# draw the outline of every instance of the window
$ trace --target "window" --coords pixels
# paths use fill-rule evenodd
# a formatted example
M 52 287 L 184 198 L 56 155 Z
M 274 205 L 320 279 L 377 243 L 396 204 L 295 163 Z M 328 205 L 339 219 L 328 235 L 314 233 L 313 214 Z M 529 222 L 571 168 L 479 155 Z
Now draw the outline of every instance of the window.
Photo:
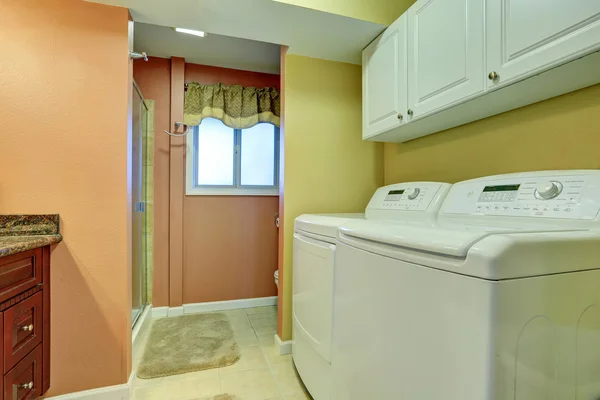
M 219 120 L 212 118 L 204 118 L 199 126 L 195 127 L 187 139 L 186 195 L 278 195 L 279 149 L 279 129 L 271 124 L 265 123 L 260 123 L 248 129 L 234 129 L 227 126 Z

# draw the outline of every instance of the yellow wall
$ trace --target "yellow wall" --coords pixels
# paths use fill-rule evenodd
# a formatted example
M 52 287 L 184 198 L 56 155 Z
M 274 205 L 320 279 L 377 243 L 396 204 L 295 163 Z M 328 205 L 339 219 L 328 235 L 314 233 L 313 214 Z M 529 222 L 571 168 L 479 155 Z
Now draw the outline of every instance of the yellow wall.
M 386 184 L 403 181 L 422 180 L 440 180 L 452 183 L 463 180 L 486 175 L 534 170 L 588 168 L 600 168 L 600 84 L 585 89 L 432 135 L 401 144 L 385 144 L 384 163 Z
M 375 189 L 381 185 L 383 180 L 381 144 L 363 142 L 361 138 L 361 66 L 291 55 L 286 55 L 284 73 L 285 83 L 285 108 L 284 223 L 285 235 L 284 250 L 285 254 L 284 269 L 283 340 L 291 339 L 292 267 L 293 229 L 295 217 L 305 213 L 348 212 L 362 212 Z
M 414 3 L 414 0 L 329 0 L 325 1 L 321 0 L 274 0 L 280 2 L 340 15 L 372 22 L 385 25 L 389 25 Z

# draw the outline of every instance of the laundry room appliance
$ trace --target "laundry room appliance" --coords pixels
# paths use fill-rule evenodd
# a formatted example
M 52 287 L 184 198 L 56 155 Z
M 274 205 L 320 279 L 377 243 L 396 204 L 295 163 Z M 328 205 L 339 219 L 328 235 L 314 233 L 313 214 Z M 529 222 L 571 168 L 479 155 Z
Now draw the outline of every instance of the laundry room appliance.
M 600 400 L 600 170 L 534 172 L 493 176 L 453 184 L 440 210 L 435 228 L 393 224 L 383 221 L 351 221 L 340 228 L 336 253 L 336 269 L 334 293 L 334 324 L 332 354 L 332 400 L 387 399 L 418 400 L 440 399 L 449 400 Z
M 330 398 L 331 378 L 331 346 L 333 311 L 333 288 L 335 276 L 336 240 L 339 226 L 351 220 L 376 220 L 383 219 L 419 225 L 432 225 L 439 208 L 450 187 L 448 183 L 426 182 L 413 182 L 390 185 L 380 188 L 376 191 L 369 203 L 364 214 L 305 214 L 295 219 L 293 261 L 293 359 L 297 369 L 305 385 L 315 400 L 326 400 Z

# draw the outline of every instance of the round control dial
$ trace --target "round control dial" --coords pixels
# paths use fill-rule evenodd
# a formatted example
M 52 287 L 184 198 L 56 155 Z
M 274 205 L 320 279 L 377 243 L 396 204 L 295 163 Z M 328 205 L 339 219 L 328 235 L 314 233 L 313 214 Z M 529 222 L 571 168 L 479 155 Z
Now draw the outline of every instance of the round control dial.
M 536 190 L 535 192 L 538 197 L 542 199 L 547 200 L 554 198 L 560 194 L 562 190 L 562 185 L 560 182 L 549 181 L 540 183 L 536 186 Z
M 420 190 L 419 188 L 411 188 L 406 190 L 407 196 L 409 200 L 413 200 L 419 196 Z

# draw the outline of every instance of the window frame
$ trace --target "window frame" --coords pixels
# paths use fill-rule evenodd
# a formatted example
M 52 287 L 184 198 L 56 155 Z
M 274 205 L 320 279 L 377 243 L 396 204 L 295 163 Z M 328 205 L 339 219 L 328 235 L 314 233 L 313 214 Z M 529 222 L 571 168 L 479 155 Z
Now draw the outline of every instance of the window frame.
M 193 127 L 190 134 L 186 135 L 186 195 L 216 195 L 261 196 L 275 196 L 279 195 L 279 187 L 280 161 L 279 157 L 280 149 L 280 128 L 274 125 L 270 124 L 273 128 L 274 140 L 274 185 L 267 186 L 247 185 L 241 185 L 241 178 L 242 134 L 243 129 L 233 129 L 234 133 L 234 144 L 232 150 L 234 152 L 233 163 L 233 185 L 199 185 L 197 181 L 198 148 L 200 125 Z

